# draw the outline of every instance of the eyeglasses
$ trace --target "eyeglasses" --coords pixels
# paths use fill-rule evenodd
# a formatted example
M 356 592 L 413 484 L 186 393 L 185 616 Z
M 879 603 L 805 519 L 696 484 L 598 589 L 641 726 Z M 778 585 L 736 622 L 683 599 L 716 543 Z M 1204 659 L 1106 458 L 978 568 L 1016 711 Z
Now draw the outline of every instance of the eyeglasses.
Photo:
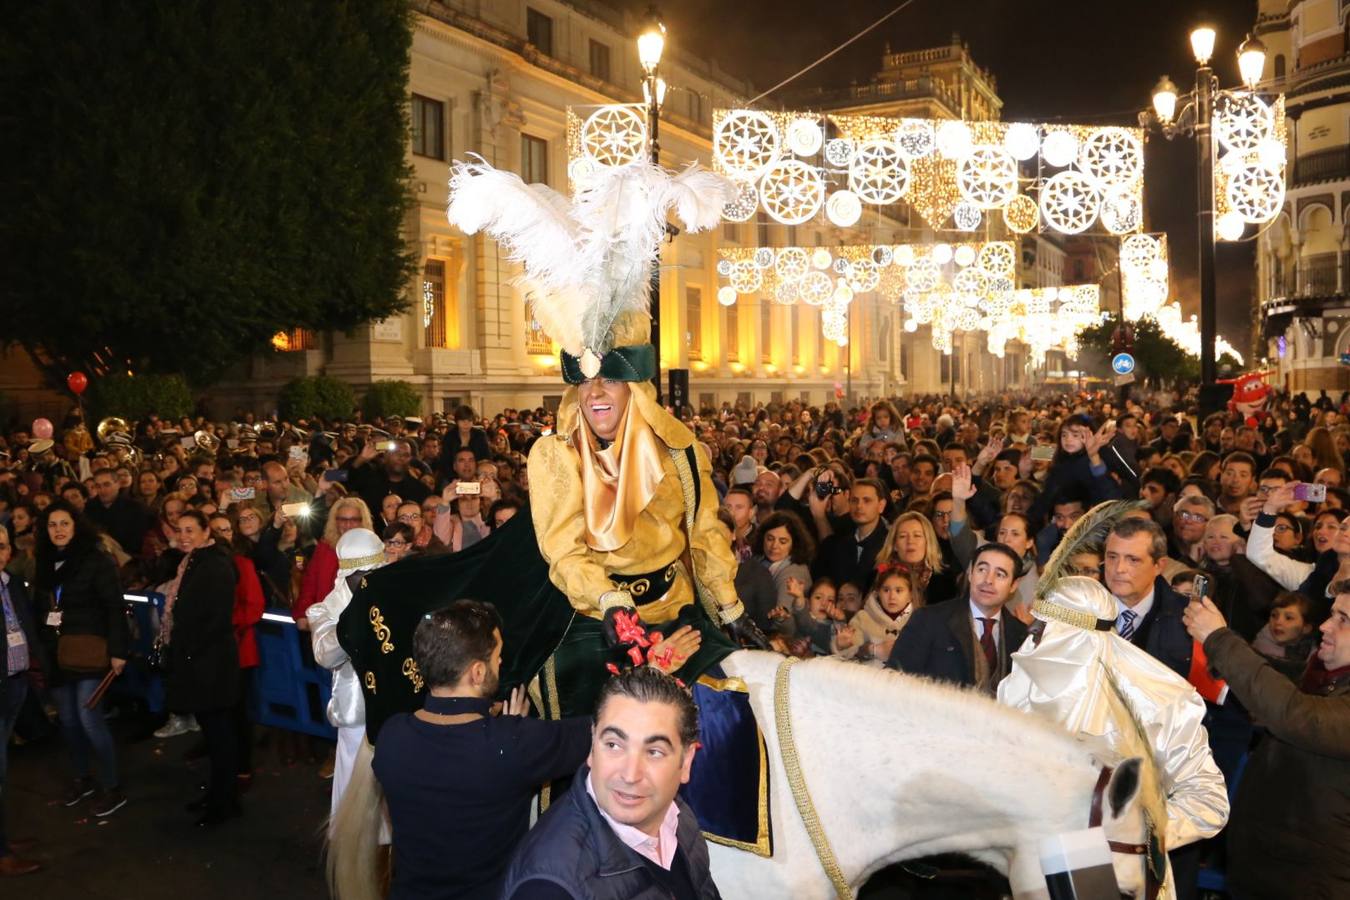
M 1203 523 L 1208 521 L 1207 517 L 1201 514 L 1184 511 L 1176 514 L 1180 520 L 1194 524 L 1199 523 Z
M 941 519 L 946 520 L 951 519 L 952 515 L 952 511 L 934 511 L 930 516 L 935 520 Z
M 1291 532 L 1295 530 L 1293 527 L 1287 524 L 1280 523 L 1275 525 L 1273 529 L 1274 533 L 1283 534 Z
M 360 516 L 338 516 L 336 520 L 338 523 L 347 524 L 353 524 L 360 525 L 362 520 Z
M 410 545 L 408 542 L 400 539 L 394 539 L 385 542 L 384 546 L 391 548 L 404 548 Z

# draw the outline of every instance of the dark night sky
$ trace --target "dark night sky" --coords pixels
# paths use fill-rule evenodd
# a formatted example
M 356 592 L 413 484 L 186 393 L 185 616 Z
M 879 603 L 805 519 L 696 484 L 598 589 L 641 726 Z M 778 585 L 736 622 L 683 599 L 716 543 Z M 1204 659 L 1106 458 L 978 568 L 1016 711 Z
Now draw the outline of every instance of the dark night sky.
M 1184 92 L 1193 83 L 1195 64 L 1187 42 L 1191 25 L 1206 19 L 1218 30 L 1214 64 L 1222 86 L 1238 85 L 1235 49 L 1255 21 L 1257 0 L 1219 0 L 1208 5 L 1190 0 L 1139 0 L 1112 4 L 1104 0 L 917 0 L 852 46 L 781 90 L 869 81 L 887 41 L 897 51 L 943 45 L 958 31 L 978 63 L 996 75 L 1005 120 L 1063 120 L 1098 124 L 1135 124 L 1135 111 L 1148 105 L 1151 90 L 1160 75 L 1168 73 Z M 900 0 L 815 0 L 669 0 L 659 5 L 672 44 L 716 60 L 727 71 L 750 79 L 760 91 L 787 77 L 893 9 Z M 1146 152 L 1146 197 L 1151 229 L 1168 232 L 1173 271 L 1173 289 L 1187 313 L 1197 313 L 1194 142 L 1183 138 L 1170 142 L 1154 135 Z M 1218 246 L 1219 332 L 1245 351 L 1249 327 L 1253 272 L 1251 243 Z M 644 11 L 648 0 L 610 0 L 613 5 Z

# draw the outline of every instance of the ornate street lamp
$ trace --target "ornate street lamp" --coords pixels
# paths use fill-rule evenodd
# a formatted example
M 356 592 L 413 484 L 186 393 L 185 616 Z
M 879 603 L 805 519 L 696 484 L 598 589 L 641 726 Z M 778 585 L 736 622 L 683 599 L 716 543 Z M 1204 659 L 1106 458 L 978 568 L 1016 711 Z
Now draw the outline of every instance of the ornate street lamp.
M 644 73 L 643 94 L 647 112 L 648 135 L 650 143 L 650 159 L 653 165 L 659 165 L 659 118 L 666 91 L 666 82 L 657 74 L 665 46 L 666 31 L 654 4 L 649 7 L 643 27 L 637 38 L 638 57 Z M 655 354 L 655 372 L 653 381 L 659 403 L 663 395 L 661 380 L 661 350 L 660 267 L 659 263 L 653 269 L 650 292 L 651 320 L 651 341 Z

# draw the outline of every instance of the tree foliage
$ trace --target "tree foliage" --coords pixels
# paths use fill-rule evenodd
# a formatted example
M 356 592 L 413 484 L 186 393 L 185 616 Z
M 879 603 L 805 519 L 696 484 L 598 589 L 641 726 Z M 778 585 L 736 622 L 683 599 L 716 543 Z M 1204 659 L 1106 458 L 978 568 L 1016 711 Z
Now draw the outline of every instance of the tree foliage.
M 1199 378 L 1199 357 L 1192 356 L 1163 332 L 1155 318 L 1146 317 L 1131 323 L 1134 338 L 1132 354 L 1135 358 L 1137 377 L 1159 384 Z M 1114 354 L 1113 337 L 1118 321 L 1116 314 L 1107 314 L 1101 322 L 1086 329 L 1079 336 L 1079 345 L 1099 351 L 1108 362 Z
M 107 416 L 118 416 L 129 420 L 146 419 L 153 413 L 164 419 L 178 419 L 191 413 L 193 409 L 193 397 L 185 380 L 180 375 L 144 375 L 114 375 L 94 381 L 87 396 L 94 423 Z
M 327 376 L 309 376 L 294 379 L 283 386 L 278 396 L 278 411 L 281 418 L 293 422 L 299 419 L 311 419 L 317 416 L 325 420 L 350 419 L 356 405 L 354 392 L 348 384 L 338 379 Z
M 364 396 L 362 404 L 362 413 L 367 420 L 379 417 L 383 418 L 395 415 L 405 417 L 418 415 L 421 410 L 421 394 L 409 382 L 401 380 L 385 380 L 374 382 Z
M 273 333 L 293 327 L 345 330 L 398 311 L 415 260 L 399 233 L 409 206 L 406 95 L 411 33 L 407 0 L 289 0 L 277 3 L 239 3 L 210 0 L 46 0 L 10 6 L 0 37 L 0 90 L 6 98 L 7 165 L 0 167 L 0 230 L 5 318 L 0 337 L 42 350 L 54 370 L 180 372 L 201 383 L 250 352 L 265 349 Z

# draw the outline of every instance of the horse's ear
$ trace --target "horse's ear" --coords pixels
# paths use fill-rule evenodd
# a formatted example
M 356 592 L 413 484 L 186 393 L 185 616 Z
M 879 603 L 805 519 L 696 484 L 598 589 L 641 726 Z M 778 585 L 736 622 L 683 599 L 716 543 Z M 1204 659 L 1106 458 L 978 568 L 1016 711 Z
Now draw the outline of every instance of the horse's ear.
M 1139 757 L 1132 757 L 1120 764 L 1114 771 L 1107 788 L 1107 792 L 1112 818 L 1118 818 L 1129 804 L 1138 794 L 1140 787 L 1140 776 L 1142 761 Z

